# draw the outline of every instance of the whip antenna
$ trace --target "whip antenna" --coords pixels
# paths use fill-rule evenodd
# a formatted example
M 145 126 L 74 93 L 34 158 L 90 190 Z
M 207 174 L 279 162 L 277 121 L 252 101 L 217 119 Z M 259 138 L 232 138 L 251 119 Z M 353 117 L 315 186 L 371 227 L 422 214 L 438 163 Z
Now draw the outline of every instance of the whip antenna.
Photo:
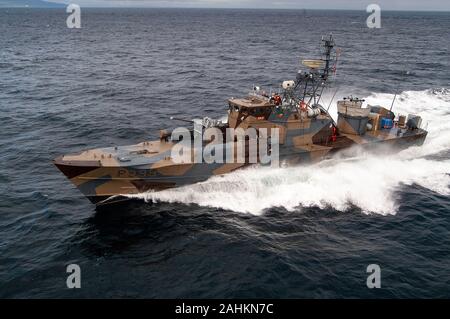
M 394 96 L 390 109 L 391 112 L 392 110 L 393 106 L 396 99 L 396 97 L 398 93 L 399 89 L 397 87 L 397 89 Z
M 339 88 L 340 87 L 336 88 L 335 92 L 334 93 L 327 109 L 327 113 L 328 112 L 331 105 L 337 92 Z

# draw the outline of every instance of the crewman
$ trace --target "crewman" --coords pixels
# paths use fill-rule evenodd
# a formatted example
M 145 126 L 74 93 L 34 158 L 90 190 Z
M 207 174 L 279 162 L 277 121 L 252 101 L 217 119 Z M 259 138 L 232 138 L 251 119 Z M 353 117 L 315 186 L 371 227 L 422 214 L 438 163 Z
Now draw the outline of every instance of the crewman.
M 274 94 L 273 100 L 274 98 L 274 102 L 276 106 L 281 105 L 282 101 L 281 97 L 277 94 L 275 96 Z

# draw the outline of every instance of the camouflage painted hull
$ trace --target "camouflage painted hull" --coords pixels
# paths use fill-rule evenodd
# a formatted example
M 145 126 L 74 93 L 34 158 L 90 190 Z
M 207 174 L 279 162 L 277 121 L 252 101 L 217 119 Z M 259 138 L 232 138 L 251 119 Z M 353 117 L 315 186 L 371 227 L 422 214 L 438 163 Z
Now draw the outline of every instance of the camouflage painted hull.
M 334 48 L 335 44 L 332 35 L 322 38 L 321 60 L 304 60 L 302 64 L 310 69 L 306 72 L 298 71 L 294 80 L 282 81 L 280 90 L 276 90 L 270 95 L 256 86 L 248 96 L 241 98 L 232 98 L 228 100 L 228 118 L 226 122 L 207 118 L 191 120 L 175 119 L 195 124 L 193 129 L 180 139 L 187 142 L 191 139 L 191 157 L 197 159 L 203 158 L 203 147 L 208 140 L 214 144 L 214 149 L 223 147 L 224 153 L 228 155 L 227 149 L 243 151 L 241 147 L 254 142 L 258 145 L 268 145 L 265 150 L 258 149 L 258 155 L 248 153 L 255 152 L 255 147 L 243 149 L 244 159 L 238 162 L 234 153 L 234 163 L 219 164 L 216 159 L 214 164 L 200 163 L 182 163 L 173 161 L 171 155 L 178 132 L 173 135 L 165 130 L 160 131 L 160 141 L 143 142 L 137 145 L 89 150 L 77 154 L 61 156 L 54 160 L 54 164 L 61 170 L 84 195 L 97 205 L 122 200 L 124 196 L 151 191 L 157 191 L 191 184 L 203 181 L 214 175 L 222 175 L 258 162 L 259 158 L 288 163 L 314 162 L 327 158 L 340 151 L 351 149 L 355 146 L 374 151 L 385 151 L 391 153 L 413 145 L 422 145 L 428 133 L 421 128 L 421 117 L 409 113 L 407 121 L 405 116 L 399 116 L 397 122 L 392 111 L 395 97 L 389 109 L 381 106 L 371 106 L 363 107 L 364 100 L 349 97 L 337 102 L 338 110 L 337 124 L 326 109 L 319 104 L 328 79 L 335 72 L 339 53 Z M 236 130 L 245 134 L 235 134 Z M 219 133 L 211 134 L 211 130 Z M 206 156 L 214 157 L 206 152 Z
M 183 186 L 203 181 L 212 176 L 225 174 L 251 164 L 208 164 L 204 163 L 192 164 L 174 164 L 170 158 L 170 151 L 173 146 L 172 142 L 151 141 L 129 146 L 89 150 L 77 154 L 61 156 L 55 159 L 54 163 L 63 174 L 94 204 L 99 205 L 109 203 L 115 203 L 128 198 L 125 196 L 150 191 L 158 191 L 170 188 Z M 388 147 L 390 153 L 415 145 L 421 145 L 425 140 L 427 132 L 421 129 L 413 130 L 401 130 L 397 128 L 368 132 L 363 136 L 351 134 L 340 134 L 333 143 L 328 139 L 322 139 L 321 124 L 309 134 L 300 134 L 299 129 L 294 127 L 287 131 L 284 141 L 280 146 L 280 160 L 293 163 L 310 162 L 315 162 L 331 156 L 337 152 L 357 146 L 369 150 L 377 151 L 383 148 Z

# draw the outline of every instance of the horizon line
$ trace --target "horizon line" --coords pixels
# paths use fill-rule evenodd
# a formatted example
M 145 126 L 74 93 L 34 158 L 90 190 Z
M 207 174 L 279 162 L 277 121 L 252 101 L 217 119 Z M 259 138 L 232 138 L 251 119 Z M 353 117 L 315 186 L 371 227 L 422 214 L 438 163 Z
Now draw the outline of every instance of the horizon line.
M 366 12 L 365 8 L 361 9 L 328 8 L 291 8 L 255 7 L 203 7 L 181 6 L 174 7 L 160 6 L 80 6 L 81 8 L 88 9 L 191 9 L 230 10 L 262 10 L 285 11 L 289 10 L 296 11 L 303 11 L 307 10 L 312 11 L 347 11 Z M 55 6 L 51 7 L 41 6 L 1 6 L 0 4 L 0 9 L 4 8 L 15 9 L 58 9 L 67 7 L 69 4 L 60 3 L 45 1 L 50 4 Z M 450 7 L 448 10 L 428 9 L 384 9 L 381 11 L 388 12 L 450 12 Z

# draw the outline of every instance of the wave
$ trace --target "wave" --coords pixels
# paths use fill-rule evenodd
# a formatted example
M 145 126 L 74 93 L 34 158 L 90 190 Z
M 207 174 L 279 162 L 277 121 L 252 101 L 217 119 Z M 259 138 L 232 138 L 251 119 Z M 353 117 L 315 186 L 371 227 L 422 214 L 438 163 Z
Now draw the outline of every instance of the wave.
M 450 89 L 437 89 L 421 91 L 405 91 L 398 95 L 394 107 L 394 111 L 401 114 L 415 113 L 421 115 L 429 133 L 425 144 L 421 147 L 412 147 L 394 155 L 377 156 L 367 153 L 360 153 L 358 157 L 345 160 L 337 158 L 310 165 L 278 168 L 252 167 L 222 176 L 215 176 L 201 183 L 159 192 L 148 192 L 132 196 L 147 201 L 192 204 L 213 207 L 258 215 L 272 207 L 282 207 L 290 211 L 316 206 L 320 208 L 330 207 L 343 212 L 353 205 L 358 206 L 364 213 L 376 213 L 384 215 L 395 214 L 399 205 L 395 193 L 404 185 L 416 184 L 443 195 L 450 195 L 450 159 L 439 160 L 433 159 L 431 155 L 450 149 Z M 365 98 L 365 104 L 390 106 L 395 95 L 384 93 L 373 93 Z M 333 115 L 336 111 L 334 105 L 334 110 L 330 110 Z

